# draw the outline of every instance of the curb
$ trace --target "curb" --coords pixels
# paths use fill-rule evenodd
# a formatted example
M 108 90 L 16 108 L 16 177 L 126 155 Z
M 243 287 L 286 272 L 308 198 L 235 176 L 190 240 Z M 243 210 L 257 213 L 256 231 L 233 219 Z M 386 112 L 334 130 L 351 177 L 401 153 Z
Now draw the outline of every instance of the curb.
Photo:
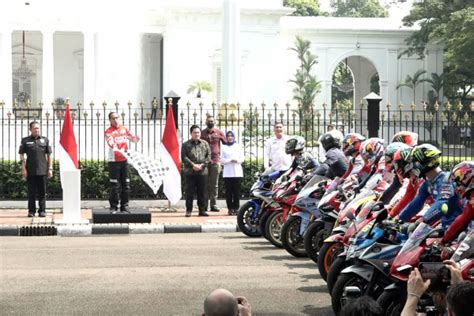
M 238 226 L 233 224 L 138 224 L 134 223 L 132 224 L 107 224 L 63 225 L 52 225 L 48 227 L 56 229 L 58 236 L 79 236 L 102 235 L 116 235 L 149 234 L 180 233 L 218 233 L 239 232 Z M 20 228 L 30 227 L 34 228 L 37 225 L 23 225 L 19 226 L 13 225 L 0 225 L 0 236 L 20 236 Z

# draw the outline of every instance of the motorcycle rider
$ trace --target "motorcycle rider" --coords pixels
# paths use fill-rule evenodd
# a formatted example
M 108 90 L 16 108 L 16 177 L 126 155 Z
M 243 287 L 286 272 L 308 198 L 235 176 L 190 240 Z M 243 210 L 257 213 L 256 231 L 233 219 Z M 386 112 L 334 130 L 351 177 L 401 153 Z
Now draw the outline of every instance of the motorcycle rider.
M 366 139 L 363 135 L 356 133 L 348 133 L 344 138 L 342 144 L 342 149 L 344 153 L 349 159 L 349 164 L 348 168 L 345 173 L 341 178 L 345 179 L 351 175 L 356 175 L 361 182 L 369 175 L 370 171 L 370 167 L 363 159 L 360 154 L 360 149 L 361 145 Z
M 456 165 L 452 170 L 450 176 L 450 180 L 455 183 L 456 189 L 467 202 L 461 215 L 460 214 L 449 227 L 442 239 L 442 243 L 445 244 L 457 237 L 459 233 L 466 229 L 470 224 L 472 229 L 473 225 L 472 221 L 474 221 L 474 161 L 466 161 Z
M 384 140 L 380 138 L 370 138 L 362 142 L 360 152 L 363 159 L 369 166 L 371 170 L 369 176 L 356 187 L 355 190 L 356 193 L 360 192 L 361 189 L 364 188 L 368 181 L 373 177 L 377 175 L 383 177 L 385 170 L 385 162 L 383 157 L 384 149 L 384 145 L 383 147 Z M 372 187 L 368 189 L 373 189 Z
M 394 171 L 394 163 L 393 163 L 396 152 L 400 150 L 405 149 L 411 150 L 413 148 L 408 145 L 404 143 L 398 142 L 393 142 L 386 147 L 384 152 L 385 170 L 386 174 L 387 174 L 386 178 L 391 178 L 391 185 L 385 190 L 380 199 L 384 204 L 388 204 L 401 188 L 406 186 L 404 181 L 399 179 L 396 175 Z
M 386 179 L 392 177 L 390 180 L 391 184 L 387 190 L 383 193 L 380 199 L 384 204 L 388 203 L 402 187 L 403 182 L 400 178 L 393 176 L 395 175 L 392 171 L 394 170 L 393 165 L 393 159 L 395 154 L 399 149 L 404 148 L 403 144 L 411 148 L 417 145 L 418 138 L 418 134 L 412 132 L 406 131 L 402 131 L 395 134 L 392 138 L 391 142 L 385 149 L 384 155 L 386 166 Z
M 413 148 L 408 158 L 410 162 L 405 168 L 406 173 L 408 170 L 412 176 L 412 181 L 417 181 L 422 177 L 426 180 L 420 187 L 416 196 L 405 208 L 399 215 L 399 219 L 405 222 L 408 221 L 423 208 L 425 201 L 431 196 L 434 201 L 421 220 L 429 225 L 441 219 L 442 228 L 447 228 L 462 211 L 462 205 L 460 197 L 455 191 L 455 186 L 449 179 L 449 173 L 441 170 L 440 166 L 441 151 L 433 145 L 427 144 L 423 144 Z
M 347 160 L 344 154 L 340 148 L 341 146 L 338 140 L 330 133 L 326 133 L 321 136 L 320 142 L 326 152 L 326 159 L 316 170 L 313 174 L 325 176 L 331 179 L 342 176 L 348 168 Z
M 300 136 L 296 136 L 287 140 L 285 147 L 285 153 L 289 155 L 293 156 L 293 161 L 290 167 L 283 175 L 288 175 L 292 173 L 298 167 L 306 171 L 312 169 L 319 167 L 318 161 L 314 158 L 312 154 L 304 151 L 305 147 L 305 143 L 306 143 L 304 138 Z
M 396 175 L 399 182 L 403 183 L 405 179 L 411 178 L 409 172 L 405 172 L 405 168 L 409 163 L 408 158 L 410 155 L 412 148 L 408 147 L 409 148 L 402 148 L 395 152 L 392 162 L 394 171 Z M 409 181 L 405 193 L 400 201 L 389 211 L 389 216 L 394 219 L 414 198 L 423 180 L 419 181 Z

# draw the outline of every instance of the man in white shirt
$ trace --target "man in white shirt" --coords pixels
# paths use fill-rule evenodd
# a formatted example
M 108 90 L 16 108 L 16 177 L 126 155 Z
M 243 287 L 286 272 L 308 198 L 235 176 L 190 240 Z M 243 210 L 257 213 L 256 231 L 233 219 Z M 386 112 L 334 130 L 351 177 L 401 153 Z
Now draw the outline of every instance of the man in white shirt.
M 270 166 L 272 171 L 286 171 L 290 167 L 292 163 L 292 156 L 285 153 L 285 147 L 286 141 L 290 138 L 286 135 L 284 135 L 283 128 L 283 124 L 280 122 L 276 122 L 274 125 L 274 136 L 269 138 L 265 143 L 264 162 L 264 167 L 266 171 Z

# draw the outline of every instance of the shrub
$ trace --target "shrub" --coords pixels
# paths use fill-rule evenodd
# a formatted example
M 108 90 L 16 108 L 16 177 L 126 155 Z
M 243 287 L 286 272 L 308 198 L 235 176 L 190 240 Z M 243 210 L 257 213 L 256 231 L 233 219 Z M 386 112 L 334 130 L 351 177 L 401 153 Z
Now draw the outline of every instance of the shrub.
M 85 200 L 93 199 L 106 200 L 109 198 L 109 186 L 107 162 L 103 161 L 89 160 L 80 161 L 81 171 L 81 198 Z M 26 180 L 21 177 L 21 169 L 19 161 L 3 161 L 0 165 L 0 199 L 16 200 L 27 198 L 27 191 Z M 131 190 L 130 195 L 131 199 L 166 199 L 161 189 L 155 196 L 152 191 L 140 177 L 134 168 L 130 167 L 130 176 Z M 248 160 L 243 164 L 244 174 L 241 191 L 243 196 L 248 196 L 251 187 L 255 180 L 254 175 L 262 164 L 254 159 L 252 161 Z M 53 165 L 53 178 L 48 180 L 47 191 L 47 198 L 52 200 L 57 199 L 62 199 L 62 192 L 59 171 L 59 165 L 56 160 Z M 221 172 L 219 183 L 219 197 L 224 198 L 225 194 L 224 183 Z M 185 178 L 182 176 L 182 188 L 184 197 Z

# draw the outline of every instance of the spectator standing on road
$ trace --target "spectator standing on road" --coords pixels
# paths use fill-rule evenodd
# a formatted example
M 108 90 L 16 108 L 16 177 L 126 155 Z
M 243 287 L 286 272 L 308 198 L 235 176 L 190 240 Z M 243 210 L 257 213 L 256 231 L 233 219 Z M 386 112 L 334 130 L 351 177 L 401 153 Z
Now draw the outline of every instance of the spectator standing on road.
M 126 157 L 121 153 L 113 149 L 128 150 L 128 141 L 137 142 L 139 141 L 139 137 L 134 135 L 124 126 L 120 124 L 120 119 L 117 112 L 110 112 L 108 116 L 109 117 L 110 127 L 105 132 L 105 139 L 108 146 L 108 165 L 110 189 L 110 195 L 109 199 L 110 207 L 110 212 L 114 214 L 118 212 L 119 200 L 120 202 L 120 212 L 129 212 L 128 203 L 129 205 L 130 180 L 128 175 L 129 169 Z M 120 200 L 119 197 L 119 186 L 120 188 Z
M 242 296 L 235 297 L 232 293 L 227 290 L 223 289 L 216 289 L 210 294 L 205 298 L 204 304 L 204 311 L 203 316 L 251 316 L 251 308 L 250 304 L 246 298 Z
M 225 186 L 226 198 L 226 202 L 228 210 L 228 215 L 236 215 L 237 212 L 240 206 L 240 196 L 241 180 L 243 176 L 243 170 L 241 165 L 244 161 L 244 154 L 243 147 L 239 144 L 235 142 L 235 134 L 231 131 L 227 131 L 226 136 L 227 143 L 222 146 L 220 159 L 223 166 L 223 175 Z
M 215 127 L 215 120 L 213 116 L 209 115 L 206 120 L 206 124 L 207 128 L 203 129 L 201 135 L 201 139 L 205 140 L 209 144 L 211 152 L 211 159 L 208 165 L 208 194 L 210 205 L 210 211 L 214 212 L 218 212 L 220 211 L 216 205 L 216 201 L 218 193 L 218 183 L 219 175 L 221 171 L 220 156 L 221 146 L 221 142 L 226 143 L 226 139 L 224 134 L 222 131 Z
M 199 126 L 195 125 L 190 127 L 191 139 L 183 143 L 181 150 L 181 160 L 184 165 L 184 172 L 186 184 L 186 217 L 190 217 L 192 212 L 194 192 L 197 192 L 197 201 L 199 212 L 199 216 L 209 216 L 206 211 L 207 205 L 207 193 L 208 167 L 211 158 L 211 150 L 209 144 L 205 141 L 201 139 L 201 130 Z
M 36 196 L 38 196 L 39 207 L 38 210 L 39 217 L 46 217 L 46 190 L 47 178 L 51 178 L 53 174 L 53 161 L 51 155 L 52 151 L 47 138 L 40 135 L 40 123 L 33 121 L 29 123 L 30 135 L 22 139 L 19 149 L 22 175 L 27 180 L 28 202 L 28 217 L 34 217 L 36 212 Z M 26 154 L 26 161 L 24 156 Z
M 286 143 L 289 138 L 288 136 L 284 134 L 283 127 L 283 123 L 277 121 L 274 125 L 274 136 L 269 138 L 265 143 L 264 158 L 264 167 L 266 171 L 270 166 L 272 171 L 279 171 L 282 173 L 290 168 L 292 163 L 292 159 L 291 155 L 285 153 L 285 149 Z

